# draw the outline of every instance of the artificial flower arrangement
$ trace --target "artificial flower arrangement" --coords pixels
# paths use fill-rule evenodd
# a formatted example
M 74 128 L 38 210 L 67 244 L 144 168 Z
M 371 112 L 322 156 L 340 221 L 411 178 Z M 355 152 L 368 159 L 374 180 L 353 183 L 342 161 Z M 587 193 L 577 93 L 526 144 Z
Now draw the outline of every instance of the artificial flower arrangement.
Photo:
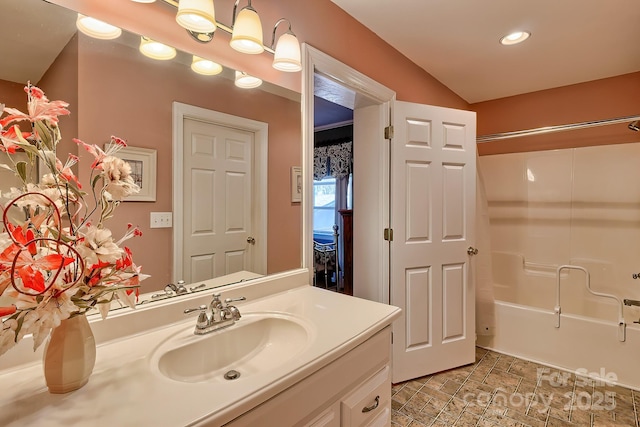
M 147 277 L 133 262 L 131 250 L 121 246 L 126 239 L 141 235 L 139 229 L 129 224 L 124 236 L 116 241 L 105 224 L 122 199 L 141 190 L 133 181 L 129 164 L 114 155 L 127 144 L 124 140 L 111 136 L 111 142 L 105 149 L 74 139 L 75 143 L 87 150 L 95 159 L 91 167 L 90 192 L 86 193 L 72 170 L 79 158 L 71 153 L 64 164 L 57 156 L 56 148 L 61 139 L 58 116 L 70 114 L 67 102 L 49 100 L 41 89 L 29 84 L 24 88 L 27 95 L 27 113 L 0 104 L 0 151 L 5 152 L 10 162 L 0 166 L 15 172 L 22 182 L 22 188 L 13 188 L 2 196 L 2 226 L 0 230 L 0 302 L 5 295 L 11 298 L 11 303 L 0 307 L 0 355 L 10 349 L 29 333 L 33 335 L 35 350 L 61 321 L 97 308 L 105 319 L 113 300 L 118 300 L 131 307 L 135 307 L 140 281 Z M 37 182 L 30 182 L 29 176 L 37 164 L 46 171 Z M 29 122 L 32 130 L 23 133 L 17 122 Z M 26 154 L 28 161 L 19 161 L 14 158 L 18 152 Z

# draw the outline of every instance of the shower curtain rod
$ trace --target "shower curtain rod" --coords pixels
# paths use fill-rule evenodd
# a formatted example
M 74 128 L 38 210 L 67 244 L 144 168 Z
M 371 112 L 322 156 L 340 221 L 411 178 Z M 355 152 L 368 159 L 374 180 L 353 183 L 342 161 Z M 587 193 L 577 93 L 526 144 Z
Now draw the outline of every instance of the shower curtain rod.
M 636 120 L 640 120 L 640 115 L 636 115 L 634 116 L 630 116 L 586 122 L 577 123 L 544 127 L 524 130 L 500 133 L 478 136 L 476 139 L 477 143 L 521 137 L 556 132 L 574 130 L 622 123 L 627 122 L 632 122 Z

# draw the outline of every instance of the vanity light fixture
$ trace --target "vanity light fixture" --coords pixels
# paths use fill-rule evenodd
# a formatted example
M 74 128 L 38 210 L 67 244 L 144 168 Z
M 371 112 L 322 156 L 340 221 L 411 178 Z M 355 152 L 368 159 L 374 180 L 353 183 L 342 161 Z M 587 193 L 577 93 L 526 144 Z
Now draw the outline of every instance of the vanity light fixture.
M 275 23 L 272 35 L 271 47 L 274 51 L 274 55 L 273 68 L 286 72 L 296 72 L 301 71 L 302 67 L 301 60 L 301 54 L 299 41 L 291 29 L 291 24 L 289 20 L 285 18 L 282 18 Z M 279 37 L 274 49 L 274 47 L 276 32 L 278 25 L 286 21 L 289 26 L 287 31 Z
M 193 61 L 192 59 L 191 69 L 195 72 L 199 74 L 206 75 L 210 76 L 220 74 L 223 70 L 223 66 L 213 61 L 205 59 L 195 55 L 193 55 Z
M 251 54 L 259 54 L 264 52 L 262 25 L 258 14 L 251 4 L 251 0 L 248 0 L 248 5 L 242 8 L 236 17 L 236 12 L 239 0 L 235 0 L 232 23 L 232 36 L 230 45 L 233 49 L 242 53 Z
M 176 20 L 178 24 L 189 31 L 197 33 L 213 33 L 216 29 L 217 25 L 215 19 L 214 5 L 213 0 L 180 0 L 178 4 L 178 11 L 176 15 Z
M 531 35 L 531 33 L 526 31 L 516 31 L 505 36 L 500 39 L 501 44 L 506 46 L 518 44 L 528 39 Z
M 174 48 L 155 41 L 142 35 L 139 49 L 142 54 L 150 58 L 158 60 L 168 60 L 173 59 L 176 55 L 176 49 Z
M 255 88 L 259 87 L 262 83 L 262 80 L 256 77 L 249 75 L 242 71 L 235 71 L 235 85 L 240 88 L 246 89 Z
M 122 30 L 119 28 L 91 17 L 80 14 L 78 14 L 76 25 L 79 31 L 91 37 L 104 40 L 109 40 L 117 38 L 122 34 Z
M 201 43 L 207 43 L 212 41 L 216 28 L 231 35 L 230 45 L 234 50 L 248 54 L 259 54 L 266 51 L 274 55 L 273 67 L 279 71 L 290 72 L 297 72 L 302 69 L 301 60 L 300 43 L 291 28 L 291 22 L 285 18 L 278 20 L 273 28 L 271 46 L 264 46 L 262 24 L 258 13 L 252 6 L 251 0 L 247 0 L 248 4 L 238 12 L 239 0 L 234 1 L 231 27 L 215 20 L 214 7 L 214 0 L 162 0 L 177 9 L 176 20 L 195 40 Z M 283 22 L 288 22 L 288 30 L 279 37 L 276 44 L 276 33 L 278 26 Z M 156 0 L 131 0 L 138 2 L 152 2 Z

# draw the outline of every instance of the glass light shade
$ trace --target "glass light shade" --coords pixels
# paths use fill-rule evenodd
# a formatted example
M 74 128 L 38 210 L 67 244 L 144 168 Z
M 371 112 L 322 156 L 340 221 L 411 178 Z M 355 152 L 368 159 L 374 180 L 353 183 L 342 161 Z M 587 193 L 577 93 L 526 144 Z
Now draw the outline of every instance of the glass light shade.
M 256 77 L 248 75 L 244 72 L 240 71 L 235 71 L 235 86 L 246 89 L 259 87 L 262 83 L 262 80 Z
M 256 11 L 249 7 L 244 7 L 238 14 L 233 27 L 232 37 L 230 43 L 231 47 L 237 51 L 248 54 L 259 54 L 264 51 L 262 25 L 259 17 Z
M 290 72 L 297 72 L 302 69 L 300 47 L 297 37 L 293 33 L 288 32 L 280 36 L 277 42 L 274 55 L 273 67 L 279 71 Z
M 81 32 L 91 37 L 104 40 L 108 40 L 118 38 L 123 31 L 119 28 L 91 17 L 80 14 L 78 14 L 76 25 Z
M 176 20 L 179 25 L 188 30 L 199 33 L 211 33 L 215 31 L 216 25 L 213 0 L 180 0 L 178 4 L 178 11 L 176 16 Z
M 158 60 L 170 60 L 176 56 L 176 52 L 175 48 L 171 47 L 155 41 L 146 37 L 141 37 L 141 41 L 139 49 L 142 54 L 150 58 Z
M 222 72 L 223 68 L 220 64 L 194 55 L 191 67 L 193 71 L 199 74 L 206 75 L 216 75 Z

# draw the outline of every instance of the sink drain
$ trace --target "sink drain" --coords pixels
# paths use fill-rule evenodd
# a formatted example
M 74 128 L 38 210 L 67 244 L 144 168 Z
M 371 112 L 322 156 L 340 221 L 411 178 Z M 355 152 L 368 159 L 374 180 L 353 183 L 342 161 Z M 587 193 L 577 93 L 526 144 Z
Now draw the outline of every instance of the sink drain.
M 235 370 L 230 370 L 224 374 L 224 378 L 227 380 L 234 380 L 240 377 L 241 373 Z

